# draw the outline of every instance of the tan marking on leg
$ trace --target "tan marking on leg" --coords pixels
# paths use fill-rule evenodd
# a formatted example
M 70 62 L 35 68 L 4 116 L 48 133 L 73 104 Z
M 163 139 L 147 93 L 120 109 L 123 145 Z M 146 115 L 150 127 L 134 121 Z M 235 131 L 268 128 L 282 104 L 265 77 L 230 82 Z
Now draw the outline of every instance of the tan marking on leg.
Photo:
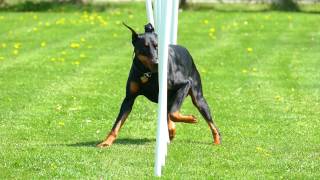
M 127 118 L 129 114 L 130 113 L 125 113 L 121 118 L 121 119 L 117 124 L 117 126 L 113 129 L 111 131 L 107 136 L 105 140 L 96 146 L 99 147 L 106 147 L 111 146 L 116 139 L 121 128 L 124 123 L 124 122 Z
M 174 138 L 176 134 L 176 129 L 175 124 L 171 119 L 170 121 L 170 117 L 168 114 L 168 128 L 170 141 L 172 141 Z
M 179 113 L 181 112 L 177 111 L 169 114 L 170 118 L 173 122 L 177 122 L 192 123 L 196 123 L 197 121 L 198 120 L 194 117 L 196 116 L 190 115 L 183 115 Z
M 218 131 L 213 124 L 209 122 L 208 124 L 213 136 L 214 144 L 221 144 L 221 138 Z

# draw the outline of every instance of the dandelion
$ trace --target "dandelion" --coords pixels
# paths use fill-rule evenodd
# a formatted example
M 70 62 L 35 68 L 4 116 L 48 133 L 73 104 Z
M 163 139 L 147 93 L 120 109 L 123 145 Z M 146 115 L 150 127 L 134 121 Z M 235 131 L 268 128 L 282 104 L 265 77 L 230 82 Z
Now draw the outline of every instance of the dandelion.
M 257 68 L 252 68 L 253 73 L 254 72 L 257 72 Z
M 40 43 L 42 44 L 39 46 L 44 47 L 46 46 L 46 42 L 44 41 Z
M 63 62 L 65 61 L 65 58 L 60 57 L 59 59 L 58 57 L 58 61 Z
M 35 32 L 39 31 L 38 30 L 38 28 L 34 27 L 32 30 Z
M 53 62 L 57 61 L 56 60 L 56 58 L 52 57 L 50 60 Z
M 214 27 L 212 27 L 212 29 L 211 27 L 209 31 L 212 33 L 216 33 L 214 32 L 216 31 Z
M 270 15 L 266 15 L 264 18 L 266 19 L 264 20 L 268 20 L 272 17 Z
M 75 61 L 71 64 L 76 65 L 80 65 L 80 61 Z
M 34 15 L 33 18 L 34 20 L 38 20 L 38 16 L 36 15 Z
M 249 53 L 253 52 L 253 48 L 249 47 L 247 49 L 248 54 Z
M 74 42 L 70 44 L 70 47 L 73 48 L 80 48 L 80 44 L 78 43 L 74 43 Z
M 290 16 L 287 16 L 288 20 L 291 21 L 292 20 L 292 16 L 288 15 Z
M 47 27 L 51 26 L 52 25 L 48 22 L 46 22 L 45 25 Z
M 278 95 L 274 97 L 276 101 L 282 101 L 283 97 L 282 97 L 279 95 Z
M 248 72 L 245 68 L 244 70 L 243 68 L 242 73 L 246 74 Z
M 56 110 L 60 111 L 62 109 L 62 105 L 58 104 L 56 107 Z
M 62 18 L 56 21 L 56 25 L 64 25 L 66 20 L 64 19 L 66 18 Z
M 18 50 L 14 50 L 13 53 L 13 55 L 18 55 L 19 53 L 19 51 Z
M 63 121 L 59 121 L 58 124 L 58 125 L 62 127 L 66 125 L 65 124 Z
M 14 46 L 15 49 L 20 49 L 21 47 L 21 43 L 15 43 Z

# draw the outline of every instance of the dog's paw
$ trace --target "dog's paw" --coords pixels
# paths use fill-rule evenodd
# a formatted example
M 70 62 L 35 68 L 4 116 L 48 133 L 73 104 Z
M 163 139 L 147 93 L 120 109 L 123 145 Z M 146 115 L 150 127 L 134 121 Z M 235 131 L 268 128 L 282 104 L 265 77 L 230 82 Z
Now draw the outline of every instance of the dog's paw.
M 221 144 L 222 138 L 220 134 L 221 133 L 218 133 L 214 135 L 214 144 L 218 145 Z
M 100 148 L 106 147 L 110 147 L 112 144 L 112 143 L 105 141 L 102 142 L 96 146 Z
M 191 115 L 192 119 L 191 117 L 190 123 L 197 123 L 197 118 L 193 115 Z

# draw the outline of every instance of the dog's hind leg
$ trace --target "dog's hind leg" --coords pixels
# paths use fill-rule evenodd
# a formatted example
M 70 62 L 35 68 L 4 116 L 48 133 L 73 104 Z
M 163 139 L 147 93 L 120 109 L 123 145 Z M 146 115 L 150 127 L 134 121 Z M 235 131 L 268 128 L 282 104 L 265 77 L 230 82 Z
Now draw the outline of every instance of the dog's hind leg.
M 175 123 L 171 120 L 169 114 L 168 117 L 168 123 L 167 121 L 168 125 L 168 129 L 170 141 L 172 141 L 174 138 L 176 134 L 176 128 Z
M 187 96 L 191 86 L 191 82 L 189 81 L 185 82 L 187 83 L 181 85 L 178 90 L 168 96 L 168 105 L 169 118 L 174 122 L 194 123 L 198 122 L 197 121 L 194 115 L 181 115 L 179 111 L 186 96 Z
M 221 136 L 219 131 L 213 120 L 213 118 L 211 115 L 211 113 L 208 105 L 203 95 L 201 84 L 201 82 L 195 86 L 191 87 L 189 94 L 191 95 L 192 101 L 193 103 L 197 108 L 208 124 L 213 136 L 214 142 L 214 144 L 220 144 L 221 142 Z

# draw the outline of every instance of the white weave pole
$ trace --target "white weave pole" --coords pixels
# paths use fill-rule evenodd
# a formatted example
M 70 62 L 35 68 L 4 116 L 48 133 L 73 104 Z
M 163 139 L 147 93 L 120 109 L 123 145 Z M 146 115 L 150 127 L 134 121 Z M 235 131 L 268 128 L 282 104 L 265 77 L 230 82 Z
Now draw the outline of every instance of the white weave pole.
M 146 0 L 146 8 L 148 20 L 149 24 L 150 23 L 154 26 L 155 26 L 153 12 L 152 4 L 152 0 Z
M 171 0 L 156 0 L 156 5 L 160 5 L 161 8 L 155 7 L 161 14 L 161 18 L 158 24 L 158 51 L 159 63 L 158 67 L 159 77 L 159 93 L 158 104 L 159 108 L 158 110 L 157 133 L 156 151 L 155 162 L 155 176 L 161 176 L 161 170 L 165 163 L 165 158 L 167 150 L 167 143 L 169 138 L 167 124 L 167 80 L 168 52 L 169 38 L 170 34 L 171 16 L 172 11 L 171 10 L 172 5 Z
M 179 4 L 179 0 L 172 0 L 172 18 L 171 23 L 170 40 L 170 44 L 172 44 L 176 45 L 177 44 L 177 40 L 178 24 L 178 20 Z
M 165 158 L 167 154 L 167 143 L 170 143 L 167 125 L 167 84 L 168 48 L 169 44 L 176 44 L 177 40 L 177 34 L 178 12 L 179 0 L 155 0 L 155 22 L 153 17 L 152 0 L 146 0 L 146 5 L 148 20 L 155 28 L 158 35 L 158 50 L 159 64 L 158 68 L 159 76 L 159 95 L 158 104 L 159 106 L 158 111 L 157 132 L 157 136 L 155 162 L 155 176 L 161 176 L 161 169 L 165 164 Z

